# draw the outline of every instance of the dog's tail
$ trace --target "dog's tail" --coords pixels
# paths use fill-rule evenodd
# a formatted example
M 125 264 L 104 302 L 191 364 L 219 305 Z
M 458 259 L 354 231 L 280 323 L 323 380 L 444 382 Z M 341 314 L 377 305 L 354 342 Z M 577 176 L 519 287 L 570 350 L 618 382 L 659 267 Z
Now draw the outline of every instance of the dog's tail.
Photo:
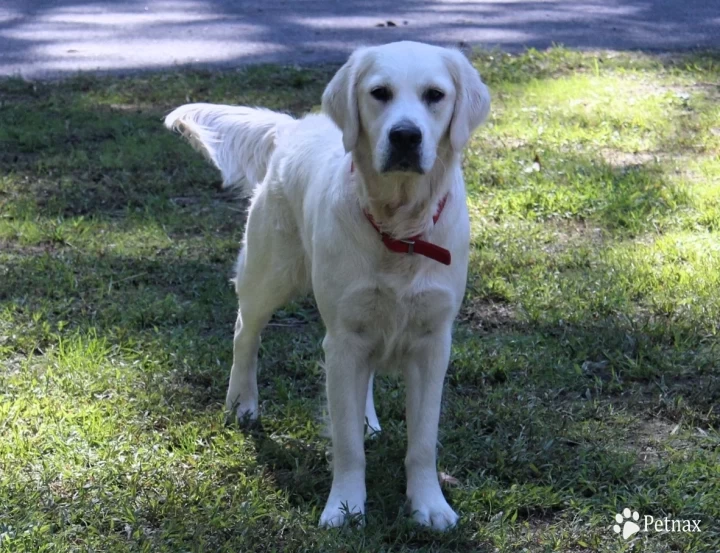
M 224 186 L 239 186 L 243 194 L 250 194 L 255 186 L 264 179 L 270 158 L 275 149 L 279 135 L 293 126 L 297 122 L 291 116 L 260 108 L 199 103 L 182 105 L 170 113 L 166 118 L 164 124 L 168 129 L 177 131 L 183 135 L 195 149 L 204 154 L 221 172 Z

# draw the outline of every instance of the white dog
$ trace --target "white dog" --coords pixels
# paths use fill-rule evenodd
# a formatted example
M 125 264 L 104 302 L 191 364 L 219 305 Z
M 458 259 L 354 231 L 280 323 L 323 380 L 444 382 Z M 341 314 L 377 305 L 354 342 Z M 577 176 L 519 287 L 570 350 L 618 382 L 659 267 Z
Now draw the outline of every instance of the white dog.
M 415 521 L 442 530 L 453 526 L 459 518 L 443 497 L 436 471 L 436 446 L 443 382 L 449 360 L 452 324 L 465 293 L 469 246 L 469 225 L 460 155 L 475 128 L 487 117 L 491 97 L 475 69 L 460 52 L 413 42 L 400 42 L 357 50 L 331 80 L 322 97 L 323 113 L 299 119 L 262 109 L 204 104 L 184 105 L 167 116 L 165 126 L 180 131 L 221 170 L 226 185 L 238 185 L 253 195 L 235 281 L 239 307 L 234 339 L 234 358 L 225 406 L 239 416 L 258 417 L 257 358 L 260 334 L 275 309 L 296 295 L 312 290 L 327 331 L 323 343 L 333 447 L 333 482 L 320 522 L 321 526 L 340 526 L 347 515 L 364 513 L 366 495 L 363 433 L 366 422 L 371 432 L 380 430 L 373 402 L 372 385 L 374 371 L 401 369 L 405 376 L 408 446 L 406 458 L 407 494 Z

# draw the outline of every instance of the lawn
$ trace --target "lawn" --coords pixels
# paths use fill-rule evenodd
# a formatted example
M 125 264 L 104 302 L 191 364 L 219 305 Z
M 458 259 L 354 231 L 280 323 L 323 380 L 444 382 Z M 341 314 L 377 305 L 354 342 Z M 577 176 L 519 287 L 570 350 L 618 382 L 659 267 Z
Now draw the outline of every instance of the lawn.
M 301 299 L 277 313 L 264 335 L 259 379 L 263 424 L 247 431 L 225 423 L 223 402 L 231 361 L 236 302 L 229 280 L 243 229 L 245 204 L 219 189 L 219 175 L 185 143 L 162 128 L 162 116 L 181 103 L 200 101 L 261 105 L 298 114 L 314 109 L 335 67 L 294 68 L 258 67 L 226 72 L 178 71 L 123 78 L 78 77 L 56 84 L 0 80 L 0 552 L 110 552 L 403 551 L 716 553 L 720 540 L 720 54 L 657 55 L 577 52 L 558 48 L 515 55 L 481 52 L 474 61 L 494 95 L 490 122 L 474 134 L 464 165 L 472 224 L 471 266 L 466 298 L 457 323 L 441 418 L 439 461 L 447 497 L 462 518 L 460 527 L 442 536 L 413 525 L 403 513 L 405 426 L 402 382 L 391 374 L 375 381 L 382 435 L 368 443 L 368 516 L 365 528 L 316 529 L 330 483 L 327 434 L 323 420 L 322 326 L 311 298 Z M 613 532 L 614 516 L 626 507 L 657 518 L 701 520 L 700 533 L 641 532 L 627 542 Z

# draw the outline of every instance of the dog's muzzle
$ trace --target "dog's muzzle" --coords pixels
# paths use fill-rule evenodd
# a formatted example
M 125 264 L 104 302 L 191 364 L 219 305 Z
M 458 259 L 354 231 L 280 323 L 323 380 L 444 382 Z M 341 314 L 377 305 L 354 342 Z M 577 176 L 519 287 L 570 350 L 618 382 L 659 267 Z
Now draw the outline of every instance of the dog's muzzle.
M 402 121 L 392 127 L 388 133 L 389 145 L 389 152 L 383 168 L 383 172 L 390 172 L 395 171 L 424 173 L 421 166 L 420 161 L 422 138 L 422 132 L 415 124 L 408 121 Z

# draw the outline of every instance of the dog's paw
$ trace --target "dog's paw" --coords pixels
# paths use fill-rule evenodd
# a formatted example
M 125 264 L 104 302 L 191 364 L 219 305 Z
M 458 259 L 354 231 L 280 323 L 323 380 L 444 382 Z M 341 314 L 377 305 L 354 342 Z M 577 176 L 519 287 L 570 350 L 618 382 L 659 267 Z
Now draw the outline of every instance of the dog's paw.
M 259 418 L 259 410 L 257 405 L 258 404 L 254 403 L 249 405 L 239 405 L 236 409 L 236 418 L 240 421 L 244 420 L 255 421 Z
M 248 425 L 257 421 L 259 417 L 259 411 L 257 402 L 246 402 L 246 403 L 227 405 L 225 410 L 227 415 L 228 422 L 232 423 L 236 422 L 242 425 Z
M 339 527 L 346 524 L 364 526 L 364 502 L 360 505 L 355 504 L 353 505 L 346 501 L 337 501 L 330 498 L 323 511 L 320 518 L 319 526 L 323 528 Z
M 379 437 L 381 430 L 379 423 L 374 424 L 376 425 L 371 425 L 366 423 L 366 429 L 365 434 L 367 438 L 372 439 Z
M 457 524 L 459 517 L 449 505 L 441 493 L 439 496 L 422 501 L 410 501 L 410 509 L 413 519 L 420 524 L 431 528 L 434 530 L 444 531 L 453 527 Z

